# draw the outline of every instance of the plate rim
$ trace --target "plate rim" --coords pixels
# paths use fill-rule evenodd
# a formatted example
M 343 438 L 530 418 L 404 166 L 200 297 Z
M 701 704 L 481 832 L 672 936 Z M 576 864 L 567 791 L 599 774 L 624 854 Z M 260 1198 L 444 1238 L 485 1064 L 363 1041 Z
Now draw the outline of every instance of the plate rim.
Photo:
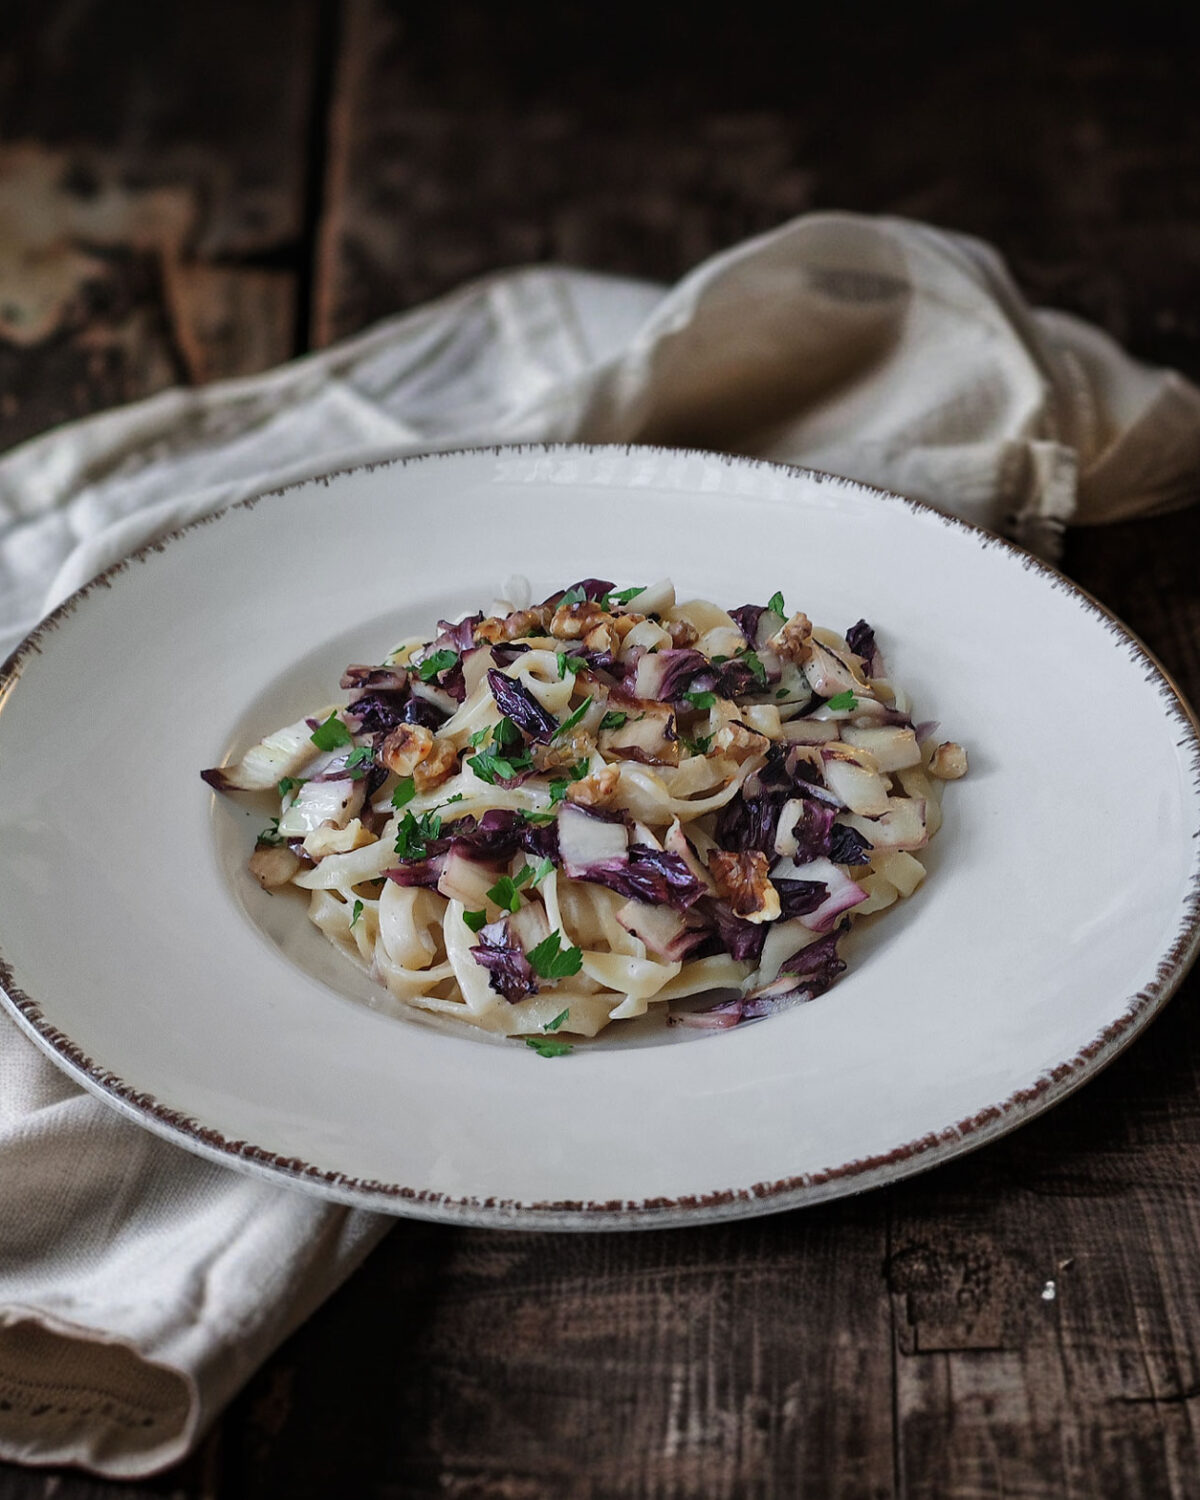
M 475 1198 L 352 1177 L 224 1134 L 138 1089 L 99 1064 L 49 1021 L 40 1003 L 22 989 L 0 946 L 0 998 L 23 1032 L 72 1079 L 128 1119 L 196 1155 L 246 1174 L 350 1206 L 439 1222 L 522 1229 L 629 1230 L 754 1217 L 854 1194 L 925 1171 L 983 1146 L 1047 1111 L 1099 1073 L 1136 1038 L 1175 993 L 1200 951 L 1200 871 L 1181 904 L 1182 920 L 1172 944 L 1159 958 L 1153 977 L 1089 1043 L 998 1103 L 880 1154 L 776 1180 L 678 1197 L 605 1201 Z M 112 589 L 113 580 L 189 534 L 232 513 L 310 485 L 328 486 L 340 476 L 468 457 L 623 453 L 718 460 L 731 468 L 757 468 L 850 489 L 964 533 L 984 551 L 997 547 L 1074 599 L 1125 648 L 1157 688 L 1166 716 L 1185 732 L 1177 747 L 1185 764 L 1190 752 L 1193 789 L 1200 792 L 1200 720 L 1172 675 L 1140 638 L 1094 595 L 1039 556 L 993 531 L 921 501 L 820 469 L 693 447 L 632 443 L 529 442 L 436 449 L 333 468 L 320 475 L 261 489 L 176 527 L 122 557 L 73 592 L 33 626 L 0 666 L 0 711 L 18 684 L 26 656 L 42 654 L 42 640 L 73 615 L 96 588 Z

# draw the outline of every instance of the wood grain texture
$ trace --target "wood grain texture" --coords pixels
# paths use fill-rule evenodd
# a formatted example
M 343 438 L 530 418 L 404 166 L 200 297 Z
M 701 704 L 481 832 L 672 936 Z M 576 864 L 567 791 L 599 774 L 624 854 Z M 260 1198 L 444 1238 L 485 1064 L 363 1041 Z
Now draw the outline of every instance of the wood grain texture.
M 249 7 L 225 0 L 201 7 L 139 5 L 135 0 L 111 0 L 104 5 L 16 0 L 6 8 L 0 47 L 0 449 L 65 419 L 151 393 L 173 382 L 260 370 L 295 352 L 295 313 L 305 259 L 309 113 L 314 91 L 317 0 L 271 0 Z

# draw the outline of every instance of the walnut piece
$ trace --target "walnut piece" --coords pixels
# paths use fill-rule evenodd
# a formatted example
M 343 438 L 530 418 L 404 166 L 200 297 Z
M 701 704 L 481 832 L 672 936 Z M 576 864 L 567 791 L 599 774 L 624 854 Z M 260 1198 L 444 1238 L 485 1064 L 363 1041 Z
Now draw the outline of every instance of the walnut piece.
M 686 648 L 695 644 L 699 638 L 698 632 L 690 622 L 683 620 L 664 622 L 664 627 L 670 635 L 673 647 L 678 648 Z
M 766 855 L 759 851 L 733 852 L 715 850 L 708 856 L 708 868 L 717 887 L 718 895 L 728 901 L 735 915 L 753 923 L 775 920 L 781 911 L 779 895 L 769 878 L 769 865 Z
M 945 742 L 937 746 L 932 755 L 928 769 L 931 775 L 942 780 L 958 779 L 965 775 L 968 768 L 967 755 L 962 746 L 954 742 Z
M 560 639 L 580 639 L 598 626 L 612 623 L 612 617 L 594 601 L 586 600 L 578 604 L 560 605 L 551 619 L 549 629 L 551 635 Z
M 430 730 L 420 725 L 400 724 L 388 734 L 376 753 L 377 760 L 389 770 L 402 777 L 413 775 L 417 765 L 429 755 L 435 738 Z
M 796 612 L 767 642 L 767 647 L 781 658 L 798 664 L 806 661 L 811 653 L 812 623 L 803 612 Z
M 594 807 L 607 805 L 617 792 L 620 780 L 620 772 L 617 766 L 609 765 L 590 773 L 581 780 L 571 784 L 567 791 L 567 800 L 586 806 Z
M 447 739 L 435 738 L 428 755 L 416 765 L 412 774 L 417 791 L 423 792 L 444 782 L 458 770 L 458 753 L 453 743 Z
M 523 610 L 514 611 L 503 617 L 489 617 L 475 627 L 475 640 L 489 644 L 497 644 L 543 633 L 551 617 L 552 611 L 546 606 L 538 606 Z

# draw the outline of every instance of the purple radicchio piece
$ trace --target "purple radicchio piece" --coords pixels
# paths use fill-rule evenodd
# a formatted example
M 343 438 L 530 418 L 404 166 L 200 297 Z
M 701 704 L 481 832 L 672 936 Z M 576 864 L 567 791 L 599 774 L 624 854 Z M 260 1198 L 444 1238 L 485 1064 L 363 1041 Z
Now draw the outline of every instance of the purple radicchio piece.
M 447 844 L 472 857 L 484 861 L 509 859 L 518 849 L 522 849 L 538 858 L 558 859 L 557 829 L 555 823 L 537 824 L 528 821 L 519 811 L 508 809 L 489 809 L 478 820 L 470 813 L 448 825 L 443 837 Z
M 540 703 L 520 680 L 509 677 L 493 667 L 487 671 L 488 684 L 493 698 L 501 713 L 507 717 L 534 742 L 548 743 L 559 728 L 558 720 Z
M 759 623 L 761 617 L 766 611 L 766 606 L 759 606 L 751 604 L 746 604 L 729 612 L 741 631 L 749 646 L 754 647 Z
M 710 662 L 702 653 L 688 648 L 674 648 L 641 655 L 623 684 L 626 690 L 638 698 L 662 701 L 677 701 L 696 683 L 710 687 L 716 685 Z
M 492 645 L 491 650 L 492 659 L 500 667 L 510 666 L 521 655 L 526 653 L 532 648 L 527 644 L 519 642 L 503 642 Z
M 715 926 L 720 947 L 732 957 L 741 961 L 759 961 L 766 937 L 768 923 L 752 923 L 736 916 L 727 902 L 719 900 L 706 901 L 703 910 Z
M 361 692 L 404 692 L 408 685 L 408 674 L 405 669 L 393 666 L 375 666 L 351 664 L 347 667 L 340 680 L 341 689 Z
M 438 635 L 431 644 L 430 651 L 449 649 L 461 655 L 471 649 L 475 644 L 474 634 L 476 626 L 483 622 L 483 613 L 477 613 L 455 624 L 442 620 L 438 621 Z
M 565 595 L 569 593 L 582 592 L 584 598 L 593 601 L 598 601 L 612 592 L 615 586 L 614 582 L 591 578 L 587 578 L 572 585 L 567 589 L 557 591 L 544 601 L 544 605 L 556 607 L 560 605 Z
M 868 864 L 872 845 L 857 830 L 846 824 L 834 823 L 831 829 L 828 848 L 816 852 L 826 854 L 835 864 L 855 866 Z M 796 856 L 797 862 L 803 862 L 807 858 L 816 857 L 799 854 Z
M 772 877 L 772 883 L 779 896 L 781 909 L 779 920 L 787 920 L 811 913 L 819 908 L 829 897 L 829 889 L 823 882 Z
M 511 931 L 508 918 L 504 917 L 485 926 L 479 932 L 479 944 L 471 947 L 470 951 L 476 963 L 488 970 L 490 987 L 512 1004 L 539 991 L 538 983 L 526 954 Z
M 629 847 L 627 859 L 621 862 L 611 861 L 594 866 L 578 877 L 601 884 L 626 897 L 651 904 L 665 904 L 682 911 L 688 908 L 705 895 L 705 886 L 689 869 L 681 857 L 673 853 L 635 844 Z
M 850 650 L 865 662 L 869 676 L 883 676 L 882 672 L 876 669 L 879 665 L 878 650 L 873 629 L 863 618 L 847 629 L 845 638 Z
M 437 888 L 445 863 L 445 851 L 441 850 L 422 858 L 404 861 L 383 872 L 386 878 L 403 887 L 418 887 Z
M 801 796 L 801 805 L 792 829 L 792 836 L 797 844 L 793 857 L 797 863 L 806 863 L 820 856 L 829 854 L 836 810 L 807 796 Z
M 783 1000 L 811 1000 L 825 992 L 846 967 L 837 950 L 837 945 L 847 928 L 844 922 L 836 929 L 803 948 L 784 961 L 777 979 L 747 995 L 744 1015 L 747 1019 L 767 1014 Z

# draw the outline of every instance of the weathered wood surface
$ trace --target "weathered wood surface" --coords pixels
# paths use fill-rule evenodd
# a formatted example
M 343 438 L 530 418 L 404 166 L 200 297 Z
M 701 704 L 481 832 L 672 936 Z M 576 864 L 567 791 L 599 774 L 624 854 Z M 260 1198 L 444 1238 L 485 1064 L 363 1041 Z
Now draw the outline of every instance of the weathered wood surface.
M 252 371 L 512 262 L 549 259 L 669 280 L 708 253 L 805 210 L 834 207 L 913 215 L 983 234 L 999 245 L 1034 298 L 1091 316 L 1144 356 L 1200 374 L 1200 116 L 1195 111 L 1196 22 L 1173 8 L 1081 22 L 1018 5 L 988 15 L 951 3 L 848 20 L 808 12 L 802 58 L 762 19 L 730 11 L 717 33 L 646 6 L 636 25 L 607 8 L 321 0 L 177 8 L 25 1 L 8 8 L 0 57 L 0 446 L 75 414 L 182 380 Z M 866 1198 L 735 1226 L 613 1237 L 510 1235 L 401 1223 L 367 1266 L 256 1375 L 194 1460 L 160 1479 L 129 1486 L 0 1466 L 0 1500 L 123 1496 L 524 1500 L 793 1496 L 955 1500 L 1195 1496 L 1200 1490 L 1200 1039 L 1196 980 L 1107 1072 L 1046 1117 L 965 1160 Z M 1070 537 L 1066 568 L 1136 628 L 1194 699 L 1200 699 L 1200 511 Z

